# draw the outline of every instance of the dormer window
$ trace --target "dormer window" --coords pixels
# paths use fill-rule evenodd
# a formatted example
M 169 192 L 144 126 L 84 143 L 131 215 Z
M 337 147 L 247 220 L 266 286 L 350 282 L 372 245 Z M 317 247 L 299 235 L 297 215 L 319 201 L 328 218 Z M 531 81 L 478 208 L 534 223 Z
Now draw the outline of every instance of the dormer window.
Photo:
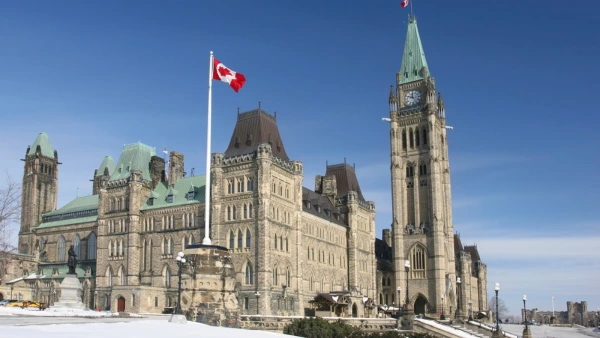
M 167 202 L 169 203 L 173 203 L 173 195 L 171 194 L 167 196 Z
M 153 199 L 152 197 L 148 199 L 148 203 L 146 203 L 150 206 L 152 206 L 154 203 L 154 197 Z
M 331 210 L 327 209 L 326 208 L 326 213 L 328 217 L 331 217 Z
M 319 205 L 317 205 L 317 210 L 320 214 L 321 210 L 321 206 Z
M 193 200 L 195 196 L 195 192 L 194 191 L 190 191 L 189 193 L 188 191 L 187 198 L 189 200 Z
M 310 210 L 311 206 L 311 202 L 309 201 L 307 201 L 307 208 L 309 208 Z

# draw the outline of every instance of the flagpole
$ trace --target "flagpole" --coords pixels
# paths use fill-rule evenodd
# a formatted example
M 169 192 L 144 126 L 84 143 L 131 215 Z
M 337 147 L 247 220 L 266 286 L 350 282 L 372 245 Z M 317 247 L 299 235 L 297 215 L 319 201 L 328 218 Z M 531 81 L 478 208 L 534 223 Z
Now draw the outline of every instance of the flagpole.
M 213 51 L 210 51 L 209 71 L 208 86 L 208 111 L 207 134 L 206 164 L 205 197 L 205 235 L 202 244 L 205 245 L 211 245 L 210 232 L 210 202 L 211 172 L 211 121 L 212 99 L 212 88 L 213 66 Z

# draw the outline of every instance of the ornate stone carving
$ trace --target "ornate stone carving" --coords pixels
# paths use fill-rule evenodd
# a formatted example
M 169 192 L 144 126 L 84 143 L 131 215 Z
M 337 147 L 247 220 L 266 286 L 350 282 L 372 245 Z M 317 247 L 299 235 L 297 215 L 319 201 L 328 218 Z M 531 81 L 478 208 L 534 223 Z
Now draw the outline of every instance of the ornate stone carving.
M 408 235 L 417 234 L 424 234 L 428 233 L 431 229 L 429 222 L 425 221 L 426 222 L 421 222 L 419 225 L 407 224 L 405 228 L 405 234 L 410 234 Z

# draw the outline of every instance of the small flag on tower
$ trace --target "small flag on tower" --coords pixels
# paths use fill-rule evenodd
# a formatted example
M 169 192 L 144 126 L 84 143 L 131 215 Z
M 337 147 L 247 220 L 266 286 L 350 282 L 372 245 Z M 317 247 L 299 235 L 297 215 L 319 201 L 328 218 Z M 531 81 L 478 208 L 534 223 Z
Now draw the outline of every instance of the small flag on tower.
M 409 4 L 410 0 L 403 0 L 401 3 L 401 7 L 404 8 Z
M 213 58 L 214 62 L 213 69 L 213 79 L 222 81 L 228 83 L 233 90 L 237 93 L 240 88 L 244 85 L 246 80 L 244 75 L 236 72 L 230 69 L 225 66 L 215 58 Z

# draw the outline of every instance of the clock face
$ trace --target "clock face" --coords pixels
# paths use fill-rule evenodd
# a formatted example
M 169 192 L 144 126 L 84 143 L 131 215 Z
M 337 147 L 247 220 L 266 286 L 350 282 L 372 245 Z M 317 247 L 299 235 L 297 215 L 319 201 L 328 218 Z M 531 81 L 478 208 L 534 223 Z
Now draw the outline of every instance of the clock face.
M 419 101 L 420 103 L 421 96 L 420 92 L 415 90 L 408 92 L 405 96 L 404 100 L 406 105 L 411 106 L 417 104 Z

